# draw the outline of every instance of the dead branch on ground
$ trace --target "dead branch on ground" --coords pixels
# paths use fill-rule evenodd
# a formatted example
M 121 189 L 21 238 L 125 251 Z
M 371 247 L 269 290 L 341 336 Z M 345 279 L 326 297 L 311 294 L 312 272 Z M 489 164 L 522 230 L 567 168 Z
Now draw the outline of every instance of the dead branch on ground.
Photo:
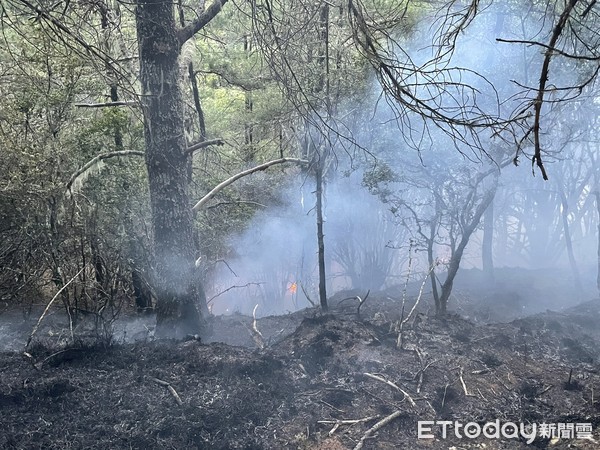
M 257 326 L 256 313 L 256 311 L 259 305 L 257 304 L 256 304 L 253 310 L 253 321 L 251 330 L 253 339 L 258 347 L 261 349 L 265 348 L 265 344 L 264 339 L 262 334 L 259 330 Z
M 459 378 L 465 394 L 465 396 L 470 397 L 476 397 L 476 395 L 472 394 L 469 393 L 465 382 L 463 376 L 464 370 L 461 366 L 459 374 Z
M 395 419 L 399 417 L 402 413 L 402 411 L 398 410 L 378 422 L 365 433 L 360 440 L 353 450 L 361 450 L 363 447 L 366 440 L 370 438 L 373 434 L 383 427 L 388 424 Z
M 178 405 L 181 406 L 183 405 L 183 402 L 180 397 L 176 391 L 169 382 L 164 381 L 154 377 L 150 377 L 150 380 L 160 385 L 167 387 L 167 388 L 170 393 L 174 398 Z
M 359 419 L 354 419 L 332 420 L 321 420 L 316 422 L 319 424 L 334 424 L 333 428 L 328 432 L 329 437 L 333 435 L 341 425 L 355 425 L 355 424 L 368 422 L 377 419 L 381 416 L 375 415 Z
M 415 407 L 417 406 L 415 402 L 409 394 L 404 390 L 398 386 L 394 383 L 380 376 L 374 374 L 368 373 L 364 373 L 364 375 L 370 378 L 381 382 L 397 390 L 402 393 L 412 406 Z

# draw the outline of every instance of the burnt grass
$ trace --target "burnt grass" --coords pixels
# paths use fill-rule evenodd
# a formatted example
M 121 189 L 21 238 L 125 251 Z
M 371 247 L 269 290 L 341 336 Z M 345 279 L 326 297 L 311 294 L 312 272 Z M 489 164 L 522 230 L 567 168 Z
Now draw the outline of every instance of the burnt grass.
M 214 319 L 215 340 L 236 335 L 235 345 L 189 341 L 150 341 L 108 346 L 88 341 L 58 349 L 37 343 L 25 357 L 22 351 L 0 353 L 0 448 L 89 449 L 352 449 L 378 421 L 398 411 L 394 418 L 362 442 L 366 449 L 439 449 L 600 448 L 600 300 L 593 300 L 560 312 L 547 311 L 504 323 L 476 323 L 454 314 L 440 320 L 421 309 L 404 325 L 402 349 L 397 348 L 400 300 L 387 293 L 371 293 L 357 316 L 356 303 L 340 294 L 331 299 L 332 309 L 328 315 L 309 309 L 286 316 L 265 318 L 257 323 L 267 345 L 260 350 L 248 330 L 253 319 L 239 315 Z M 524 439 L 456 438 L 453 433 L 426 440 L 417 438 L 418 420 L 447 420 L 484 423 L 496 420 L 529 423 L 593 423 L 593 439 L 537 439 L 528 446 Z M 335 421 L 367 419 L 354 424 Z

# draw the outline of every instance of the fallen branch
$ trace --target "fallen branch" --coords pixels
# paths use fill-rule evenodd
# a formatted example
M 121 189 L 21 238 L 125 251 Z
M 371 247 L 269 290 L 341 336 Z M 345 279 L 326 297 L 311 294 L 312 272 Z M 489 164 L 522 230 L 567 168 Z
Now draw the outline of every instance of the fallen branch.
M 34 368 L 39 371 L 43 366 L 46 362 L 59 355 L 62 354 L 74 351 L 75 349 L 71 348 L 68 348 L 61 350 L 54 353 L 46 357 L 42 360 L 38 362 L 35 362 L 34 358 L 30 353 L 26 352 L 22 353 L 31 363 Z
M 48 304 L 44 310 L 38 321 L 34 327 L 27 341 L 25 348 L 29 346 L 33 337 L 37 331 L 42 321 L 46 315 L 54 301 L 55 301 L 65 288 L 71 284 L 79 275 L 83 271 L 85 267 L 84 267 L 75 275 L 64 285 L 59 290 L 54 296 Z
M 547 392 L 554 387 L 552 386 L 554 385 L 548 385 L 548 386 L 538 393 L 537 396 L 540 396 Z
M 409 394 L 394 383 L 380 376 L 369 373 L 364 373 L 364 375 L 370 378 L 381 382 L 401 392 L 413 407 L 417 407 L 415 402 Z
M 333 435 L 341 425 L 354 425 L 360 423 L 364 423 L 373 420 L 377 419 L 381 416 L 375 415 L 376 416 L 371 416 L 360 419 L 355 419 L 333 420 L 325 420 L 317 421 L 318 424 L 334 424 L 333 428 L 328 432 L 329 437 Z
M 464 369 L 461 366 L 459 376 L 464 392 L 467 397 L 476 397 L 476 395 L 472 394 L 469 393 L 465 382 L 463 376 Z
M 278 164 L 287 163 L 308 164 L 309 161 L 295 158 L 281 158 L 279 159 L 270 161 L 249 169 L 248 169 L 237 174 L 220 183 L 199 201 L 196 204 L 192 209 L 195 213 L 200 209 L 219 192 L 239 179 L 245 176 L 255 173 L 255 172 L 264 170 L 274 165 Z
M 259 348 L 262 349 L 265 347 L 264 339 L 262 334 L 259 330 L 257 326 L 256 313 L 256 311 L 259 305 L 257 304 L 256 304 L 253 310 L 253 316 L 252 333 L 253 339 Z
M 360 440 L 353 450 L 358 450 L 362 449 L 366 440 L 370 438 L 373 434 L 383 427 L 388 424 L 395 419 L 399 417 L 402 413 L 402 411 L 398 410 L 378 422 L 365 433 Z
M 181 406 L 183 405 L 183 402 L 180 397 L 176 391 L 169 382 L 164 381 L 157 378 L 151 377 L 150 376 L 150 380 L 160 385 L 167 387 L 168 390 L 174 398 L 178 405 Z

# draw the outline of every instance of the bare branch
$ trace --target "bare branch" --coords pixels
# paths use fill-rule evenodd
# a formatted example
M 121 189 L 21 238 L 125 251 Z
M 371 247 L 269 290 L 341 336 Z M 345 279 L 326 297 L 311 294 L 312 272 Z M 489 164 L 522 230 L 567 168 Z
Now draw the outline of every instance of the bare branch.
M 191 38 L 214 18 L 221 10 L 224 5 L 229 0 L 215 0 L 203 13 L 199 15 L 197 19 L 185 27 L 178 30 L 177 35 L 180 45 L 182 45 Z
M 536 164 L 542 174 L 543 180 L 549 180 L 542 160 L 542 154 L 540 139 L 540 125 L 541 111 L 544 100 L 544 96 L 546 85 L 548 79 L 549 67 L 552 57 L 555 54 L 554 49 L 561 34 L 573 9 L 579 0 L 569 0 L 555 27 L 548 45 L 540 75 L 538 93 L 533 105 L 535 114 L 533 127 L 534 143 L 535 150 L 532 159 L 532 166 Z
M 28 339 L 25 348 L 29 347 L 31 341 L 38 329 L 42 321 L 46 315 L 51 306 L 62 291 L 70 285 L 79 275 L 85 268 L 84 266 L 79 272 L 75 275 L 64 285 L 60 288 L 48 304 L 44 310 L 38 321 L 34 327 Z
M 309 161 L 295 158 L 281 158 L 279 159 L 270 161 L 252 168 L 246 170 L 235 175 L 220 183 L 206 195 L 192 208 L 195 213 L 199 210 L 221 190 L 243 177 L 259 171 L 264 170 L 274 165 L 285 163 L 308 164 Z
M 509 43 L 515 43 L 520 44 L 533 45 L 542 47 L 555 54 L 569 58 L 573 59 L 589 61 L 600 61 L 600 56 L 594 56 L 576 55 L 565 52 L 555 47 L 536 41 L 524 40 L 508 39 L 496 38 L 496 42 Z
M 118 106 L 122 106 L 139 107 L 140 106 L 139 102 L 135 101 L 115 101 L 117 102 L 97 103 L 75 103 L 74 106 L 78 107 L 95 108 L 114 107 Z
M 190 146 L 186 149 L 186 153 L 191 154 L 197 150 L 213 145 L 221 146 L 225 144 L 225 141 L 221 139 L 213 139 L 211 140 L 207 140 L 195 143 Z
M 103 160 L 115 157 L 134 156 L 145 156 L 144 151 L 125 150 L 123 151 L 118 151 L 101 154 L 97 156 L 92 159 L 78 170 L 72 174 L 66 187 L 69 192 L 73 184 L 78 177 L 85 172 L 91 167 Z

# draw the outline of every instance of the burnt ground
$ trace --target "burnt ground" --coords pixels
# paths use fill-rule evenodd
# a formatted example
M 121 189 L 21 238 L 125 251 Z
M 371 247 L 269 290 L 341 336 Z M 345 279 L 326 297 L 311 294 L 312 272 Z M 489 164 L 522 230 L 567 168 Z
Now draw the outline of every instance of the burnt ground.
M 399 289 L 370 294 L 357 316 L 357 299 L 348 299 L 352 293 L 338 293 L 331 299 L 332 311 L 326 315 L 312 309 L 257 321 L 266 346 L 260 350 L 250 331 L 253 319 L 239 315 L 215 318 L 213 325 L 217 342 L 142 340 L 134 343 L 105 345 L 99 340 L 79 340 L 74 344 L 57 346 L 58 339 L 43 338 L 29 349 L 30 358 L 21 351 L 0 352 L 0 448 L 181 449 L 339 449 L 352 448 L 381 449 L 441 449 L 600 448 L 600 300 L 591 300 L 566 309 L 523 315 L 523 298 L 529 298 L 523 286 L 516 301 L 511 290 L 479 291 L 475 285 L 457 291 L 454 308 L 461 313 L 440 319 L 428 314 L 429 302 L 426 298 L 403 328 L 403 348 L 397 349 L 401 296 Z M 446 420 L 484 424 L 492 421 L 524 423 L 591 423 L 594 430 L 590 439 L 550 439 L 538 437 L 528 446 L 524 438 L 489 439 L 484 437 L 458 439 L 452 429 L 444 440 L 438 427 L 433 429 L 435 439 L 417 439 L 418 420 Z M 494 323 L 494 315 L 511 320 Z M 547 295 L 540 286 L 534 295 Z M 390 418 L 374 431 L 376 423 Z M 404 311 L 413 306 L 410 298 Z M 558 289 L 549 282 L 549 290 Z

